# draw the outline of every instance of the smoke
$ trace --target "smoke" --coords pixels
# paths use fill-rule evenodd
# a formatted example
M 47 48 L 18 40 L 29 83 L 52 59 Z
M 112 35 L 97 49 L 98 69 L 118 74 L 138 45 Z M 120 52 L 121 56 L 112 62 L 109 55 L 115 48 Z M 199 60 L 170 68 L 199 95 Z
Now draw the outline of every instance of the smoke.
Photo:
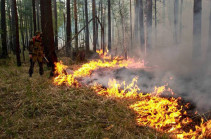
M 206 63 L 207 59 L 207 55 L 211 55 L 207 51 L 207 49 L 210 44 L 208 44 L 209 36 L 208 38 L 209 30 L 210 2 L 209 0 L 202 0 L 202 15 L 201 54 L 200 59 L 196 62 L 194 61 L 193 52 L 193 0 L 187 0 L 183 1 L 183 8 L 180 0 L 179 7 L 179 13 L 178 30 L 176 30 L 178 34 L 178 43 L 175 43 L 174 36 L 174 1 L 170 0 L 166 0 L 165 6 L 163 9 L 163 3 L 157 0 L 157 18 L 158 22 L 157 27 L 155 33 L 155 26 L 153 21 L 152 36 L 152 47 L 151 49 L 144 58 L 149 64 L 146 66 L 153 67 L 151 70 L 141 69 L 128 69 L 124 68 L 112 70 L 106 69 L 101 69 L 97 71 L 90 77 L 83 80 L 84 82 L 89 83 L 98 82 L 104 86 L 107 87 L 109 79 L 114 78 L 121 82 L 126 81 L 126 83 L 130 83 L 134 77 L 139 77 L 138 84 L 142 92 L 152 92 L 155 86 L 165 85 L 167 83 L 172 90 L 179 96 L 180 96 L 186 100 L 191 100 L 196 106 L 196 110 L 200 112 L 206 112 L 211 110 L 211 63 Z M 140 49 L 140 40 L 133 41 L 133 48 L 130 44 L 130 32 L 129 34 L 126 29 L 125 41 L 125 45 L 129 47 L 129 53 L 131 57 L 143 58 L 143 53 Z M 118 46 L 119 40 L 115 40 L 114 45 L 115 43 L 115 48 L 112 50 L 116 49 L 121 50 L 122 48 L 122 44 Z M 115 30 L 115 37 L 119 36 L 121 31 Z M 180 14 L 181 9 L 182 7 L 182 14 Z M 130 23 L 128 20 L 124 22 Z M 133 20 L 135 17 L 133 14 Z M 122 51 L 118 53 L 122 54 Z M 140 36 L 135 36 L 138 38 Z
M 207 49 L 210 44 L 208 44 L 209 37 L 209 19 L 211 6 L 210 1 L 206 0 L 202 0 L 202 18 L 201 41 L 201 55 L 198 51 L 199 59 L 197 59 L 197 55 L 193 55 L 193 1 L 190 0 L 184 1 L 182 9 L 182 15 L 179 15 L 179 24 L 180 28 L 177 30 L 178 34 L 179 42 L 175 44 L 174 37 L 174 1 L 167 0 L 166 5 L 165 12 L 166 16 L 163 20 L 158 23 L 157 30 L 157 38 L 155 35 L 155 27 L 153 28 L 152 45 L 152 50 L 147 54 L 146 61 L 149 61 L 150 65 L 156 65 L 159 67 L 154 69 L 154 76 L 156 81 L 160 80 L 161 82 L 165 80 L 171 76 L 174 80 L 168 80 L 169 85 L 173 90 L 177 94 L 185 99 L 192 100 L 196 105 L 197 110 L 202 112 L 211 111 L 211 101 L 210 103 L 211 95 L 211 71 L 209 67 L 211 67 L 211 63 L 205 62 L 208 61 L 206 55 L 211 55 L 207 51 Z M 158 9 L 158 13 L 163 13 L 163 11 Z M 181 10 L 181 2 L 180 4 L 179 10 Z M 198 39 L 200 36 L 195 37 Z M 154 84 L 159 84 L 158 82 Z

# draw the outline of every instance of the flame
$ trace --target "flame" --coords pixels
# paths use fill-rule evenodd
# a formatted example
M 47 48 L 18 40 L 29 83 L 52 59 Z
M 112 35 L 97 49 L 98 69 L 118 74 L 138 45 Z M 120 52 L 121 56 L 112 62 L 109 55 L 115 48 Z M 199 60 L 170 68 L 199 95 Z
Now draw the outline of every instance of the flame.
M 100 68 L 104 68 L 109 67 L 107 68 L 121 67 L 126 66 L 126 63 L 122 65 L 120 65 L 120 63 L 116 60 L 114 60 L 110 62 L 104 62 L 100 60 L 96 61 L 90 61 L 89 63 L 82 65 L 82 67 L 74 72 L 74 77 L 85 77 L 91 75 L 91 73 L 95 70 L 99 69 Z
M 110 80 L 108 84 L 108 88 L 104 88 L 100 85 L 96 83 L 94 85 L 92 88 L 96 91 L 97 94 L 102 95 L 109 97 L 122 98 L 136 98 L 138 94 L 137 92 L 140 90 L 136 84 L 138 78 L 136 78 L 138 77 L 134 78 L 131 84 L 127 85 L 125 85 L 125 82 L 124 82 L 120 84 L 114 79 Z M 123 87 L 123 89 L 120 88 Z
M 98 54 L 101 58 L 105 58 L 106 55 L 108 55 L 108 51 L 109 52 L 107 48 L 103 54 L 103 49 L 99 49 L 95 51 L 97 52 L 95 53 L 99 53 Z
M 163 98 L 158 95 L 162 94 L 164 91 L 168 91 L 165 86 L 155 87 L 154 92 L 148 94 L 138 93 L 140 90 L 136 84 L 137 80 L 137 76 L 129 85 L 125 85 L 125 82 L 119 83 L 114 79 L 110 80 L 107 88 L 103 88 L 102 85 L 96 84 L 92 87 L 98 95 L 101 95 L 114 98 L 139 99 L 139 101 L 129 106 L 132 109 L 137 113 L 137 118 L 136 120 L 138 125 L 151 127 L 163 132 L 176 134 L 176 136 L 171 136 L 174 138 L 183 138 L 187 139 L 192 138 L 196 138 L 211 137 L 211 120 L 204 124 L 202 118 L 202 122 L 200 126 L 195 126 L 196 131 L 190 130 L 189 132 L 185 132 L 182 127 L 189 125 L 193 121 L 190 117 L 182 118 L 183 115 L 187 115 L 186 111 L 183 110 L 184 106 L 180 106 L 178 102 L 182 98 Z
M 64 85 L 78 87 L 80 86 L 78 81 L 75 79 L 73 75 L 69 74 L 66 73 L 66 69 L 69 67 L 62 64 L 64 63 L 60 62 L 57 62 L 59 63 L 55 63 L 55 75 L 57 75 L 57 77 L 55 77 L 53 82 L 55 83 L 53 84 L 59 85 L 66 84 Z
M 103 54 L 103 49 L 96 50 L 96 54 L 97 52 L 98 54 L 102 59 L 107 60 L 112 60 L 110 59 L 118 60 L 122 60 L 125 58 L 122 56 L 113 56 L 110 54 L 108 49 L 106 48 L 104 53 Z
M 156 87 L 152 93 L 145 94 L 140 92 L 140 89 L 137 84 L 138 77 L 135 77 L 129 85 L 126 85 L 126 82 L 119 83 L 116 79 L 110 79 L 107 88 L 104 88 L 101 84 L 96 83 L 91 87 L 97 94 L 102 96 L 115 98 L 122 99 L 131 99 L 138 100 L 137 102 L 129 106 L 137 115 L 136 121 L 139 126 L 147 126 L 155 129 L 162 132 L 171 133 L 173 138 L 187 138 L 185 139 L 193 138 L 211 138 L 211 120 L 204 122 L 204 119 L 200 120 L 202 121 L 200 125 L 196 125 L 194 129 L 190 129 L 189 132 L 184 131 L 183 127 L 187 126 L 194 121 L 189 117 L 187 113 L 184 109 L 189 107 L 189 103 L 183 106 L 179 104 L 180 97 L 178 98 L 170 97 L 172 98 L 167 98 L 161 97 L 161 94 L 165 92 L 169 92 L 170 94 L 174 94 L 172 90 L 165 85 L 164 86 Z M 82 77 L 91 76 L 92 72 L 98 69 L 103 68 L 119 68 L 123 67 L 132 68 L 144 68 L 145 66 L 144 61 L 137 62 L 133 59 L 124 60 L 120 60 L 120 56 L 116 59 L 111 60 L 111 58 L 107 51 L 103 54 L 102 50 L 98 50 L 99 55 L 105 60 L 94 60 L 81 66 L 82 67 L 70 74 L 67 73 L 68 66 L 64 66 L 62 62 L 55 63 L 56 68 L 55 73 L 57 75 L 54 79 L 54 85 L 66 85 L 72 87 L 79 87 L 81 86 L 77 79 Z

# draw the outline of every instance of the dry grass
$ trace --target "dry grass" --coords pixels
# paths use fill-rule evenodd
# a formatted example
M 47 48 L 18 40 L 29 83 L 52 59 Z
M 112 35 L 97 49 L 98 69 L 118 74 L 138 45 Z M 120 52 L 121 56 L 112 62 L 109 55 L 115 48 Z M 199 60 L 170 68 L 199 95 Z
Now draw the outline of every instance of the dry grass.
M 48 79 L 49 71 L 45 70 L 45 75 L 41 77 L 38 73 L 38 68 L 35 69 L 35 73 L 32 78 L 28 78 L 28 71 L 29 63 L 25 64 L 21 67 L 16 67 L 14 59 L 8 60 L 0 60 L 0 134 L 0 138 L 81 138 L 123 138 L 128 139 L 139 138 L 168 138 L 167 135 L 162 135 L 146 127 L 138 127 L 135 123 L 135 114 L 130 110 L 128 108 L 129 102 L 122 100 L 115 100 L 97 96 L 90 88 L 69 88 L 64 86 L 60 87 L 52 85 L 52 79 Z

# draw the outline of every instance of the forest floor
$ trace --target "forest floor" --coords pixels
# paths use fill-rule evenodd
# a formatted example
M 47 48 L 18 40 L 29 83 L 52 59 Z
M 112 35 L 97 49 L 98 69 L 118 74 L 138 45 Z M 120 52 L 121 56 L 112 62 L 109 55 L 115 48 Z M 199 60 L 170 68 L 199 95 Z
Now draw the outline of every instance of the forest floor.
M 38 73 L 38 65 L 36 64 L 35 72 L 31 79 L 28 75 L 29 62 L 23 63 L 22 67 L 16 67 L 15 58 L 11 58 L 6 60 L 0 59 L 0 138 L 102 138 L 106 139 L 111 138 L 123 138 L 128 139 L 139 138 L 168 138 L 168 135 L 159 133 L 147 127 L 140 127 L 136 125 L 135 117 L 135 113 L 128 108 L 130 102 L 122 100 L 116 100 L 98 96 L 89 88 L 72 88 L 64 86 L 55 86 L 49 76 L 50 71 L 45 68 L 45 73 L 42 77 Z

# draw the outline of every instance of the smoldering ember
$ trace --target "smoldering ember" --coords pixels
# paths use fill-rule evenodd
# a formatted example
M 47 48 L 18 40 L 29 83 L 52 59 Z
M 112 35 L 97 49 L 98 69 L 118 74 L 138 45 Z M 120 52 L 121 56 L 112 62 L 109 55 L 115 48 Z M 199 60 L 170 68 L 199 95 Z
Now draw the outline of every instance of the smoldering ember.
M 0 59 L 0 138 L 102 138 L 106 139 L 121 138 L 153 138 L 194 139 L 211 139 L 211 49 L 211 0 L 205 0 L 74 0 L 1 0 Z

